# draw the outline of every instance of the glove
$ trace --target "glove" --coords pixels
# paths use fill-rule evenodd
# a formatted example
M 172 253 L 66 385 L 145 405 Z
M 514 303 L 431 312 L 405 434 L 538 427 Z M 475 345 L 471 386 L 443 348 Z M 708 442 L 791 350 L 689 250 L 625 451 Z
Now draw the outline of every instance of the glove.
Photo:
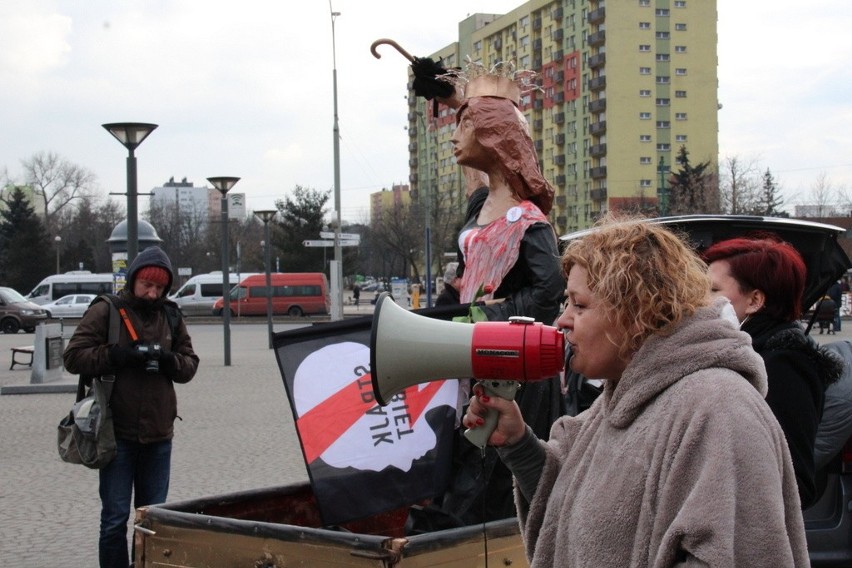
M 160 356 L 159 361 L 160 373 L 167 376 L 171 376 L 175 374 L 177 369 L 177 360 L 175 354 L 172 352 L 163 352 Z
M 109 361 L 112 366 L 118 368 L 126 368 L 143 367 L 146 361 L 146 356 L 132 347 L 125 347 L 117 345 L 112 345 L 109 349 Z
M 411 67 L 414 75 L 413 88 L 415 94 L 429 100 L 435 97 L 444 98 L 450 97 L 454 91 L 453 85 L 445 81 L 436 79 L 437 76 L 446 74 L 447 70 L 430 58 L 421 58 L 415 57 Z

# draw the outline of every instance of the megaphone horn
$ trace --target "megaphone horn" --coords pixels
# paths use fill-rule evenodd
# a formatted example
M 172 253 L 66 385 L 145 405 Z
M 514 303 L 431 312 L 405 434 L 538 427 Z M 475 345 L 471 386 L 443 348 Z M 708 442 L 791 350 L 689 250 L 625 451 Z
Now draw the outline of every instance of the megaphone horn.
M 384 292 L 377 301 L 371 332 L 371 378 L 375 399 L 383 406 L 388 404 L 392 397 L 409 387 L 426 382 L 451 378 L 470 378 L 494 381 L 532 381 L 545 379 L 556 375 L 564 365 L 564 336 L 557 328 L 544 325 L 529 318 L 516 317 L 507 322 L 480 322 L 473 324 L 443 321 L 413 314 L 395 304 Z M 492 386 L 486 390 L 504 398 L 510 398 L 511 388 Z M 473 442 L 485 446 L 490 430 L 480 442 Z

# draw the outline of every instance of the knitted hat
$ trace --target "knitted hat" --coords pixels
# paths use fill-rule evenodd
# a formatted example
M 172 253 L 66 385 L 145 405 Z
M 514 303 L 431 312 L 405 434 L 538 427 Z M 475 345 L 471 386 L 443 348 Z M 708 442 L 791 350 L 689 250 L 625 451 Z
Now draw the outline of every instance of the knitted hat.
M 157 266 L 145 266 L 137 271 L 136 275 L 136 279 L 143 279 L 159 285 L 165 286 L 169 284 L 170 279 L 168 271 L 161 267 Z

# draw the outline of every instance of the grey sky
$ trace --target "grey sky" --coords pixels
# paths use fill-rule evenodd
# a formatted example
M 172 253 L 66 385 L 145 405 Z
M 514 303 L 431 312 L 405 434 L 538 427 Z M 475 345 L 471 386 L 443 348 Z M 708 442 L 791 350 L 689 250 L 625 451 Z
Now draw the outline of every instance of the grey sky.
M 47 149 L 94 171 L 103 193 L 124 191 L 126 151 L 99 125 L 119 121 L 155 122 L 161 126 L 137 149 L 140 192 L 161 184 L 172 176 L 204 185 L 207 177 L 225 175 L 242 177 L 233 191 L 246 193 L 248 209 L 265 209 L 297 184 L 327 191 L 333 187 L 332 116 L 332 35 L 328 0 L 301 2 L 254 0 L 238 3 L 215 0 L 9 0 L 0 4 L 0 84 L 0 164 L 14 180 L 21 175 L 20 160 Z M 852 187 L 852 38 L 852 4 L 845 0 L 819 0 L 806 4 L 785 0 L 719 0 L 720 159 L 734 155 L 772 169 L 785 190 L 788 203 L 803 201 L 820 172 L 836 186 Z M 406 79 L 406 61 L 392 49 L 382 49 L 383 59 L 372 58 L 368 46 L 381 36 L 395 39 L 414 55 L 427 55 L 456 39 L 458 22 L 473 12 L 507 12 L 520 2 L 497 0 L 463 1 L 438 0 L 419 4 L 387 0 L 332 0 L 334 10 L 341 12 L 336 28 L 343 217 L 353 222 L 367 219 L 368 194 L 408 178 Z

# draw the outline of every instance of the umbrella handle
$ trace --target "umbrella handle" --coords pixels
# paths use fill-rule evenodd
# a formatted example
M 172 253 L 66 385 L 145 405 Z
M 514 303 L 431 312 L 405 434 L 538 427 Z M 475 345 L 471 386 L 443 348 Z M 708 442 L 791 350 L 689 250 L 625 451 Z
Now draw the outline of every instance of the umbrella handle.
M 372 54 L 375 58 L 380 59 L 381 57 L 377 50 L 377 46 L 383 44 L 387 44 L 392 46 L 407 59 L 412 63 L 414 63 L 414 57 L 404 49 L 395 41 L 391 39 L 386 38 L 382 38 L 373 42 L 370 49 Z

